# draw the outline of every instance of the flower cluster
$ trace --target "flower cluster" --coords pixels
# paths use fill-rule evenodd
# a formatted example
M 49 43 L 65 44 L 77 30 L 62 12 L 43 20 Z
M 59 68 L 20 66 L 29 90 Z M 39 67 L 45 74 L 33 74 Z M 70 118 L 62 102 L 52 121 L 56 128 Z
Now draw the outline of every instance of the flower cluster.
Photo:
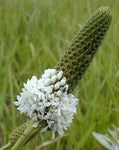
M 94 132 L 93 131 L 93 136 L 106 148 L 109 150 L 119 150 L 119 128 L 116 128 L 114 125 L 115 130 L 108 129 L 109 135 L 108 134 L 106 135 L 101 134 Z
M 48 128 L 50 128 L 52 132 L 52 138 L 56 137 L 55 136 L 55 132 L 57 131 L 61 136 L 64 132 L 63 129 L 67 129 L 72 121 L 73 117 L 73 114 L 76 113 L 76 105 L 78 101 L 78 99 L 73 96 L 74 95 L 68 93 L 68 86 L 66 83 L 66 79 L 63 75 L 63 71 L 58 71 L 55 69 L 48 69 L 44 71 L 44 73 L 40 79 L 39 79 L 35 76 L 32 77 L 31 80 L 28 80 L 27 83 L 24 83 L 24 89 L 23 87 L 21 94 L 20 92 L 20 96 L 17 96 L 17 101 L 13 103 L 17 106 L 17 108 L 21 114 L 25 114 L 33 120 L 35 121 L 34 125 L 32 126 L 37 127 L 38 125 L 40 120 L 44 120 L 47 122 L 47 126 L 43 129 L 44 131 Z

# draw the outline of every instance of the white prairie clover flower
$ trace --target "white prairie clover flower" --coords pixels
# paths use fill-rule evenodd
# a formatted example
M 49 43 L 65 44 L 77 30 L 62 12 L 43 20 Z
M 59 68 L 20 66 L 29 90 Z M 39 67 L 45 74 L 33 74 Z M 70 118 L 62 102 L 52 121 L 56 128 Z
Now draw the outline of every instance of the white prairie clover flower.
M 76 105 L 78 101 L 78 99 L 73 96 L 74 95 L 68 93 L 68 86 L 66 83 L 66 79 L 63 75 L 63 71 L 58 71 L 54 69 L 46 69 L 44 73 L 40 79 L 39 79 L 35 76 L 32 77 L 31 80 L 28 80 L 27 83 L 24 83 L 24 89 L 23 87 L 21 94 L 20 92 L 20 96 L 17 96 L 17 101 L 13 103 L 17 106 L 17 108 L 21 114 L 25 114 L 33 120 L 35 121 L 34 125 L 32 126 L 37 127 L 40 120 L 44 120 L 47 122 L 47 126 L 42 130 L 44 131 L 48 129 L 46 128 L 50 128 L 52 132 L 52 138 L 56 137 L 55 136 L 55 131 L 57 131 L 62 136 L 64 132 L 63 129 L 67 129 L 72 121 L 73 117 L 73 114 L 76 113 Z
M 106 148 L 109 150 L 119 150 L 119 128 L 113 127 L 116 129 L 114 130 L 108 129 L 109 135 L 104 135 L 94 132 L 92 133 L 93 135 L 99 142 L 100 143 Z

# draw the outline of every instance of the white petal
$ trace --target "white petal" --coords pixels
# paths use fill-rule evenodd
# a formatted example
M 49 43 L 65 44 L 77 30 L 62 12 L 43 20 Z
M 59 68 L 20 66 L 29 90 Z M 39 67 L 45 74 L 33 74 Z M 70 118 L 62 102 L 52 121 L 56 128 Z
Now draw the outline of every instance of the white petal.
M 57 78 L 56 74 L 55 76 L 54 74 L 52 78 L 51 76 L 51 83 L 54 84 L 56 82 Z
M 55 90 L 59 89 L 60 87 L 60 83 L 58 81 L 54 86 Z
M 63 72 L 61 70 L 57 75 L 57 79 L 60 80 L 63 74 Z
M 66 78 L 63 78 L 60 82 L 61 87 L 62 86 L 66 84 Z

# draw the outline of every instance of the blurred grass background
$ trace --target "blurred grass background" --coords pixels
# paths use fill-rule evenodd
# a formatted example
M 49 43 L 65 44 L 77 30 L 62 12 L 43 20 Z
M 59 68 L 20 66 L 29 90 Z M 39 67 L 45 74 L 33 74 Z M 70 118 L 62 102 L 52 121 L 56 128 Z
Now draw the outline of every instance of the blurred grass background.
M 55 66 L 75 34 L 86 21 L 91 13 L 101 6 L 109 6 L 112 12 L 113 19 L 107 35 L 98 53 L 78 86 L 74 92 L 75 96 L 79 98 L 80 101 L 77 107 L 77 114 L 76 114 L 72 124 L 68 131 L 66 131 L 69 135 L 61 139 L 57 142 L 46 147 L 42 150 L 61 150 L 65 149 L 72 150 L 102 150 L 104 149 L 94 138 L 90 132 L 95 131 L 106 134 L 107 128 L 111 128 L 112 124 L 119 125 L 119 85 L 118 87 L 119 79 L 119 27 L 119 0 L 67 0 L 59 1 L 61 0 L 22 0 L 18 1 L 14 0 L 0 0 L 0 146 L 8 142 L 8 134 L 19 125 L 23 123 L 26 118 L 22 116 L 20 116 L 13 103 L 16 99 L 16 97 L 20 92 L 24 82 L 29 78 L 34 75 L 40 78 L 41 74 L 43 73 L 44 69 L 51 68 Z M 48 131 L 42 134 L 39 133 L 32 141 L 25 146 L 22 150 L 34 150 L 39 144 L 51 139 L 51 133 Z

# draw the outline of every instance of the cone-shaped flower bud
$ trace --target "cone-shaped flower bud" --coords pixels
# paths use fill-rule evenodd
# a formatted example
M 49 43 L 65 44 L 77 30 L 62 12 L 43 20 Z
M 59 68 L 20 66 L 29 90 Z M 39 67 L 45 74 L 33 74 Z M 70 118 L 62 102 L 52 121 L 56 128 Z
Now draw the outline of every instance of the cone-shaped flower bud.
M 111 20 L 111 16 L 110 9 L 106 7 L 101 7 L 95 12 L 94 13 L 89 19 L 79 32 L 74 38 L 70 45 L 67 49 L 64 55 L 64 56 L 59 63 L 56 68 L 58 70 L 62 70 L 63 72 L 63 77 L 64 75 L 67 79 L 67 83 L 69 86 L 68 92 L 72 92 L 78 83 L 78 82 L 82 77 L 87 68 L 92 60 L 94 56 L 104 37 L 105 36 L 110 24 Z

